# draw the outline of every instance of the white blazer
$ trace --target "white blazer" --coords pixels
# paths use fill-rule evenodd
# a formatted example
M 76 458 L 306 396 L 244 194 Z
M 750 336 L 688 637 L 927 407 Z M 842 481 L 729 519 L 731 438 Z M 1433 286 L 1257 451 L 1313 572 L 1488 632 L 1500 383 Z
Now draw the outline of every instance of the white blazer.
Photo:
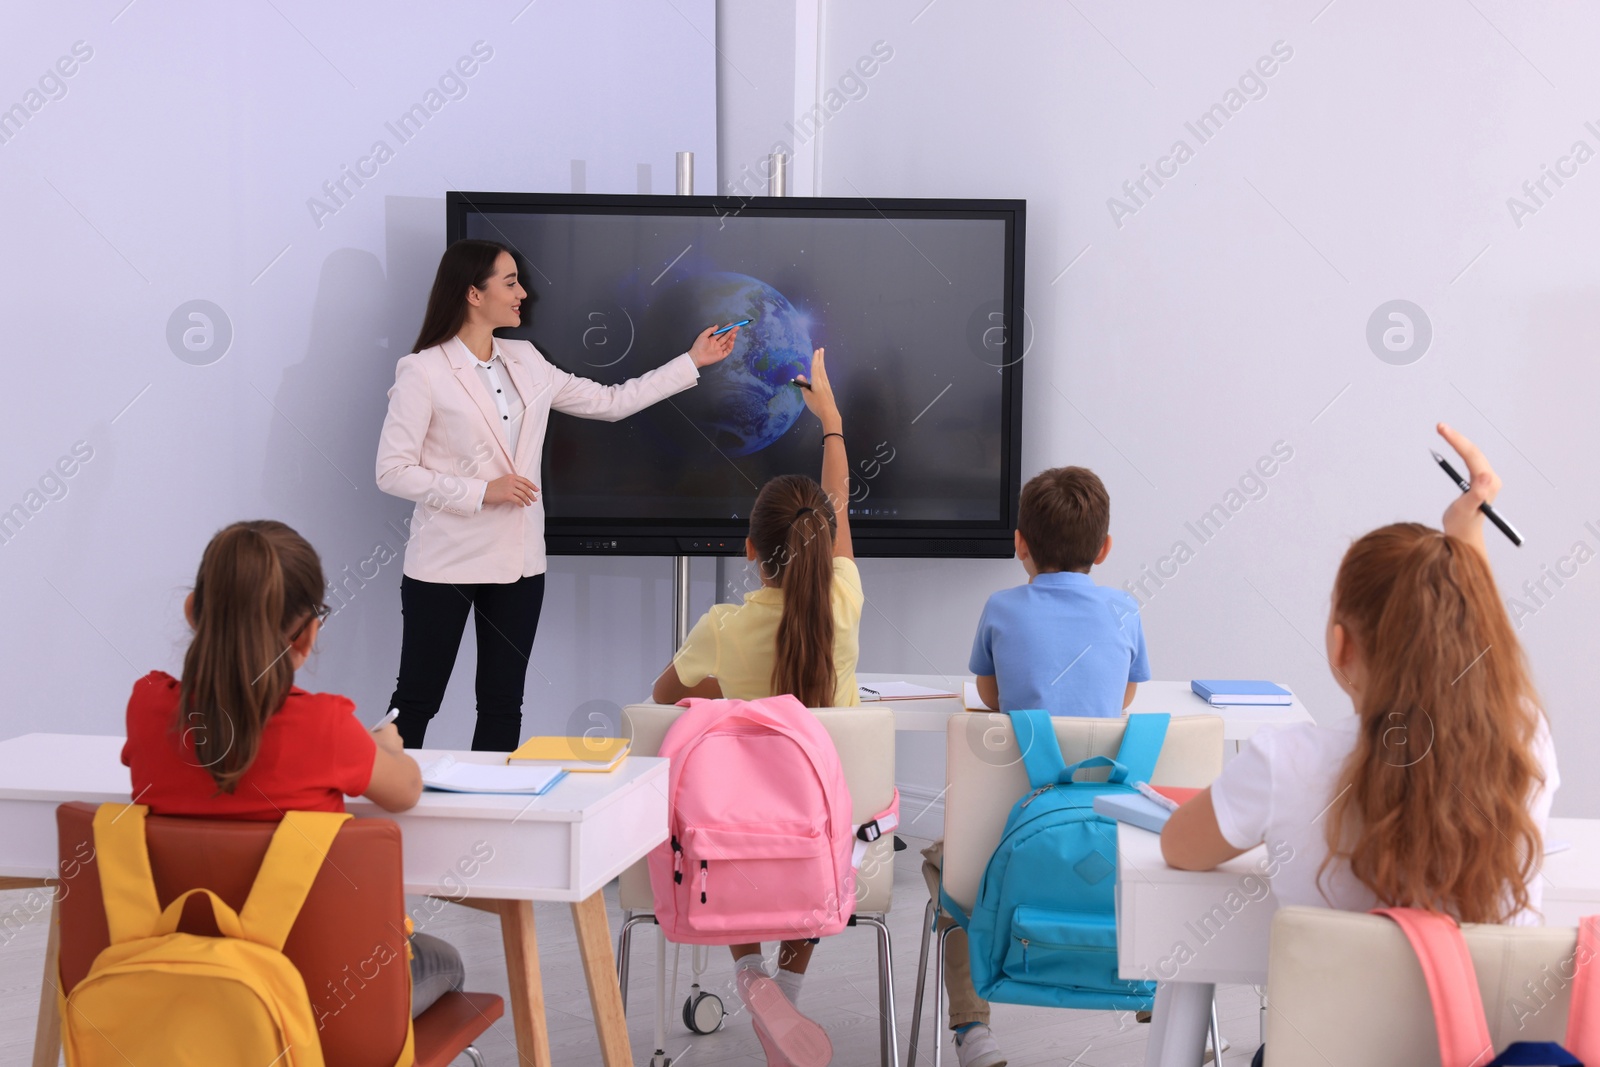
M 606 386 L 553 367 L 528 341 L 495 338 L 494 342 L 525 407 L 513 463 L 496 407 L 474 365 L 478 360 L 458 338 L 399 359 L 377 452 L 376 479 L 381 491 L 415 501 L 402 571 L 414 579 L 438 583 L 507 583 L 545 571 L 542 448 L 551 409 L 584 418 L 616 421 L 696 384 L 699 373 L 687 352 L 647 373 L 617 385 Z M 540 485 L 539 500 L 526 507 L 512 503 L 481 505 L 487 482 L 514 472 Z

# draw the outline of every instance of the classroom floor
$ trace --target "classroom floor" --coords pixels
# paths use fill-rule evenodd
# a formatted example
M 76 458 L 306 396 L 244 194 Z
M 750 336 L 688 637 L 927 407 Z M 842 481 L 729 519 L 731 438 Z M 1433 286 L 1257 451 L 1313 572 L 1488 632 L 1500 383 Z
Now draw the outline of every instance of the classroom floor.
M 1012 1067 L 1050 1064 L 1083 1067 L 1125 1067 L 1142 1064 L 1148 1030 L 1125 1013 L 1060 1011 L 996 1005 L 993 1026 Z M 802 995 L 802 1007 L 829 1030 L 837 1067 L 871 1067 L 879 1062 L 874 938 L 868 929 L 849 929 L 819 946 Z M 565 904 L 535 907 L 553 1060 L 562 1067 L 601 1063 L 570 914 Z M 46 932 L 43 912 L 19 926 L 0 929 L 0 1067 L 29 1066 Z M 722 996 L 731 1011 L 721 1032 L 697 1037 L 682 1026 L 681 1008 L 689 983 L 688 948 L 683 949 L 678 1001 L 669 1007 L 673 1017 L 667 1032 L 667 1052 L 680 1067 L 716 1067 L 764 1063 L 757 1039 L 740 1012 L 731 984 L 731 961 L 725 949 L 712 949 L 708 988 Z M 902 834 L 910 848 L 896 855 L 895 906 L 890 914 L 902 1063 L 906 1053 L 926 889 L 920 873 L 919 849 L 929 842 Z M 465 959 L 470 990 L 507 994 L 498 920 L 483 912 L 449 906 L 426 929 L 456 945 Z M 629 1006 L 630 1034 L 636 1065 L 649 1065 L 653 1044 L 654 927 L 637 928 Z M 1220 987 L 1219 1006 L 1224 1037 L 1232 1043 L 1223 1067 L 1247 1066 L 1258 1041 L 1258 999 L 1251 987 Z M 510 1013 L 479 1040 L 479 1047 L 491 1067 L 514 1067 L 516 1060 Z M 26 891 L 0 892 L 0 917 L 26 908 Z M 613 940 L 621 922 L 614 889 L 607 891 Z M 919 1063 L 932 1065 L 932 1052 L 925 1020 Z M 958 1067 L 953 1045 L 946 1044 L 944 1063 Z

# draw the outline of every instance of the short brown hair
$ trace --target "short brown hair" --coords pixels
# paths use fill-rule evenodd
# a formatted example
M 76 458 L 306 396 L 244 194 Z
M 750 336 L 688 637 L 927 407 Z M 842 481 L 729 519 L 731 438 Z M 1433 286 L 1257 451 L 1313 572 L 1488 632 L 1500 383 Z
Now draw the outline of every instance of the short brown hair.
M 1089 571 L 1103 545 L 1109 529 L 1109 495 L 1100 479 L 1086 467 L 1068 466 L 1045 470 L 1028 481 L 1020 493 L 1018 528 L 1026 543 L 1039 571 Z

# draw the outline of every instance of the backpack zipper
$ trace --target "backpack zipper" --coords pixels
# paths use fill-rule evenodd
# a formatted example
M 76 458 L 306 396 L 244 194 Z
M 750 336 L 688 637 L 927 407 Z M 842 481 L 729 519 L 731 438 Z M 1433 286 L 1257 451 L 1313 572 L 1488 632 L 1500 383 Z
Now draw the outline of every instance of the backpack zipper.
M 1026 808 L 1034 799 L 1056 786 L 1052 784 L 1034 789 L 1022 802 L 1021 807 Z
M 703 904 L 707 903 L 707 895 L 706 891 L 708 880 L 708 865 L 706 860 L 702 859 L 700 863 L 700 902 Z

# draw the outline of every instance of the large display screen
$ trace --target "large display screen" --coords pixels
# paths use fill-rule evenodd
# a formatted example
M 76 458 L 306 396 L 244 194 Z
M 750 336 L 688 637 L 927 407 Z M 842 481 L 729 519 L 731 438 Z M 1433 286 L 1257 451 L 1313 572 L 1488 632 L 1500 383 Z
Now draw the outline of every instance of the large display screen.
M 532 341 L 549 361 L 574 374 L 608 384 L 624 381 L 677 357 L 706 325 L 747 320 L 728 359 L 703 370 L 698 385 L 615 424 L 552 413 L 544 448 L 543 496 L 550 551 L 660 553 L 740 550 L 750 505 L 763 482 L 780 473 L 820 474 L 821 430 L 793 379 L 810 374 L 814 348 L 822 348 L 844 421 L 852 472 L 850 513 L 860 555 L 1009 555 L 1018 480 L 1021 365 L 1026 346 L 1020 300 L 1023 214 L 1021 201 L 889 201 L 451 193 L 448 237 L 493 239 L 515 250 L 526 290 L 522 327 L 500 333 Z

